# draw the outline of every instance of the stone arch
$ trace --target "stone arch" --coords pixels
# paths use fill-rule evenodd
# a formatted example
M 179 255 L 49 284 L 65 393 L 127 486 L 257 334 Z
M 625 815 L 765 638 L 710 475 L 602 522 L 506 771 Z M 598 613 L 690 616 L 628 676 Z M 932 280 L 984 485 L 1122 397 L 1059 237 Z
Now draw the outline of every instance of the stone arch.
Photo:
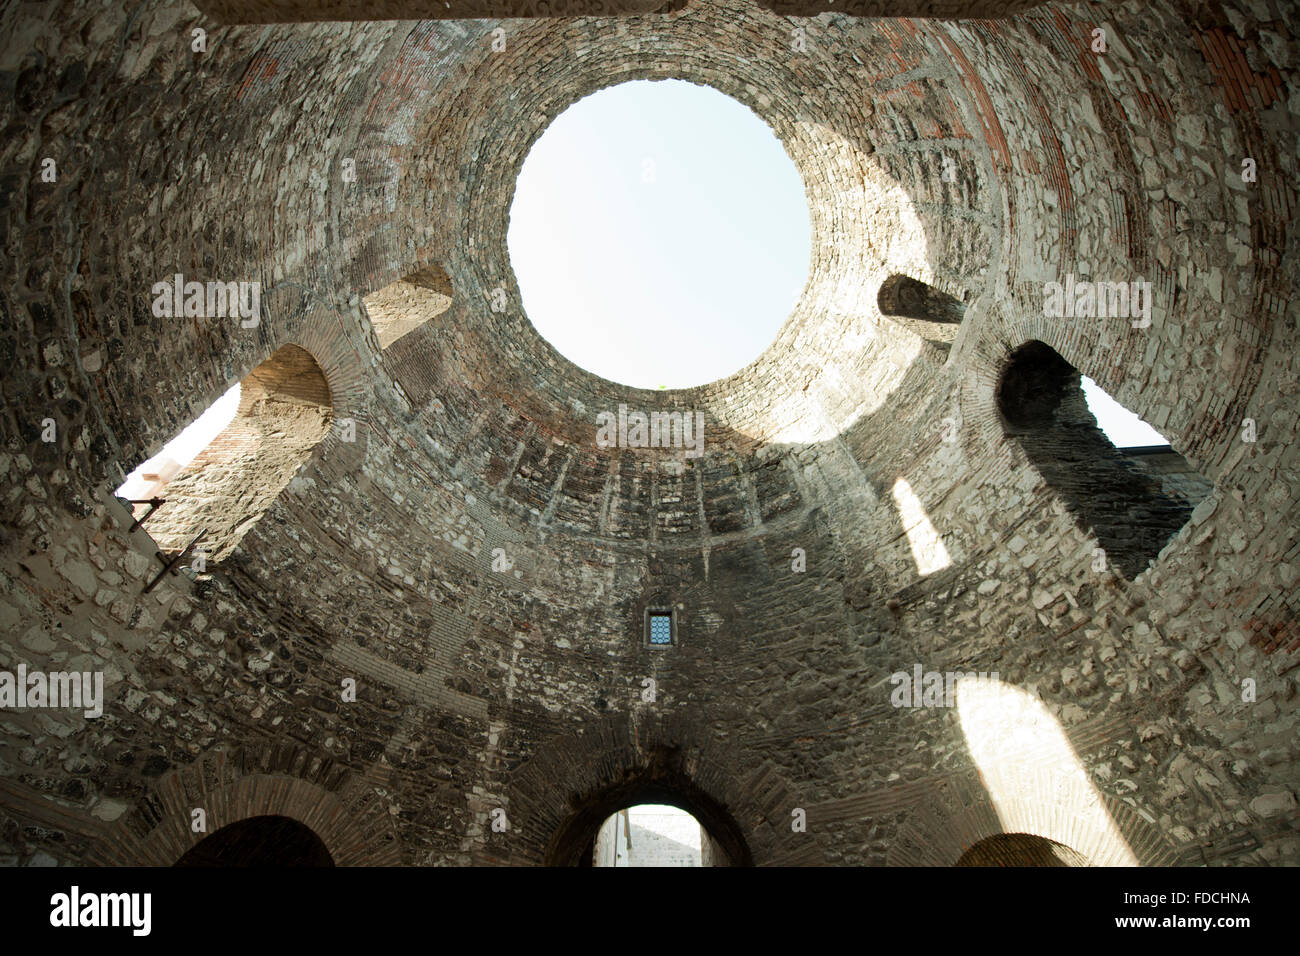
M 252 816 L 224 826 L 205 837 L 183 855 L 173 866 L 195 868 L 267 866 L 272 867 L 333 867 L 334 863 L 328 849 L 318 835 L 309 827 L 292 818 L 278 815 Z
M 978 772 L 950 776 L 934 783 L 928 795 L 916 805 L 887 854 L 887 866 L 954 866 L 981 841 L 1009 834 L 1026 835 L 1062 845 L 1095 866 L 1131 865 L 1120 858 L 1129 850 L 1139 866 L 1176 866 L 1179 853 L 1138 810 L 1109 795 L 1101 794 L 1099 800 L 1085 790 L 1076 777 L 1049 767 L 1027 765 L 1021 770 L 1015 800 L 994 806 Z M 1101 828 L 1090 825 L 1087 813 L 1102 809 L 1124 835 L 1128 846 L 1122 847 Z
M 670 720 L 638 724 L 635 717 L 625 722 L 606 720 L 582 734 L 555 738 L 543 746 L 515 776 L 509 799 L 515 849 L 525 860 L 546 865 L 582 865 L 601 823 L 612 813 L 629 805 L 647 802 L 670 804 L 691 813 L 704 827 L 730 866 L 775 863 L 784 848 L 778 844 L 782 830 L 789 833 L 789 809 L 795 805 L 790 789 L 768 764 L 746 771 L 725 752 L 711 744 L 700 742 L 690 730 Z
M 1007 833 L 985 838 L 968 849 L 954 865 L 958 867 L 1081 867 L 1092 865 L 1086 858 L 1071 848 L 1055 841 L 1029 834 Z
M 901 273 L 893 273 L 881 282 L 877 295 L 877 306 L 881 315 L 928 340 L 947 348 L 955 338 L 965 312 L 965 304 L 950 294 L 930 284 Z
M 996 386 L 997 410 L 1006 435 L 1013 439 L 1035 469 L 1081 526 L 1087 527 L 1104 550 L 1108 564 L 1130 580 L 1144 571 L 1187 521 L 1200 498 L 1172 490 L 1129 453 L 1117 448 L 1099 428 L 1081 389 L 1081 373 L 1051 346 L 1033 339 L 1010 353 Z M 1176 469 L 1192 470 L 1181 457 L 1171 453 Z
M 133 811 L 121 819 L 88 854 L 89 863 L 114 866 L 171 866 L 201 841 L 223 827 L 257 817 L 276 816 L 288 818 L 310 829 L 321 841 L 336 866 L 389 866 L 402 864 L 398 837 L 385 802 L 364 782 L 353 780 L 347 771 L 300 750 L 277 748 L 259 755 L 246 751 L 217 751 L 187 767 L 164 776 L 153 791 Z M 197 807 L 205 810 L 208 833 L 191 832 L 192 811 Z M 264 771 L 257 763 L 269 764 Z
M 725 865 L 752 865 L 752 857 L 739 827 L 723 806 L 695 784 L 690 775 L 683 770 L 678 759 L 679 752 L 669 747 L 648 752 L 645 760 L 635 767 L 626 769 L 624 778 L 575 801 L 571 813 L 548 843 L 545 863 L 553 866 L 590 865 L 596 833 L 609 815 L 621 809 L 643 803 L 666 804 L 685 810 L 699 821 L 721 852 Z
M 438 264 L 432 263 L 405 274 L 399 279 L 369 294 L 362 299 L 362 306 L 378 341 L 380 351 L 385 351 L 426 323 L 446 312 L 451 306 L 453 298 L 452 284 L 445 270 Z
M 354 317 L 362 332 L 373 365 L 380 366 L 384 375 L 410 409 L 420 409 L 431 396 L 437 377 L 432 370 L 437 367 L 438 357 L 447 351 L 447 343 L 440 338 L 447 327 L 463 320 L 461 313 L 465 304 L 443 258 L 424 256 L 404 258 L 399 255 L 397 260 L 406 263 L 400 268 L 366 272 L 360 282 L 360 295 L 353 310 Z

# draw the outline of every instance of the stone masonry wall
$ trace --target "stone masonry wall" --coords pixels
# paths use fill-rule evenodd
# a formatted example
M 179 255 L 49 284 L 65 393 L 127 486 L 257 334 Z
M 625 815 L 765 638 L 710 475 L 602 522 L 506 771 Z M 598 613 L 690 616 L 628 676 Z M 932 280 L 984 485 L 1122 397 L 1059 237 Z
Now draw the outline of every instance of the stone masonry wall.
M 70 1 L 0 12 L 1 353 L 0 669 L 103 670 L 105 712 L 0 710 L 0 862 L 172 863 L 196 843 L 188 811 L 206 802 L 212 830 L 257 815 L 289 816 L 314 829 L 338 863 L 515 864 L 567 861 L 620 805 L 671 799 L 693 812 L 733 863 L 954 865 L 977 842 L 1007 831 L 1039 836 L 1090 862 L 1298 863 L 1297 617 L 1300 567 L 1295 196 L 1300 128 L 1295 33 L 1281 2 L 1008 5 L 1004 19 L 786 18 L 745 0 L 700 0 L 666 12 L 603 17 L 223 25 L 188 4 L 150 0 L 129 12 Z M 708 84 L 746 104 L 773 127 L 805 179 L 814 250 L 804 293 L 768 352 L 736 375 L 695 389 L 647 392 L 588 376 L 539 338 L 523 314 L 504 242 L 513 184 L 531 143 L 574 100 L 618 81 L 672 77 Z M 1140 574 L 1093 570 L 1096 541 L 1000 414 L 996 391 L 1015 349 L 1040 340 L 1159 430 L 1213 489 Z M 111 489 L 220 395 L 287 345 L 309 354 L 328 392 L 329 414 L 293 454 L 282 489 L 197 580 L 158 574 L 153 522 L 135 533 Z M 1065 276 L 1152 281 L 1152 323 L 1044 317 L 1042 284 Z M 597 446 L 596 415 L 619 407 L 705 413 L 706 453 Z M 149 289 L 179 272 L 188 280 L 261 281 L 262 321 L 155 317 Z M 361 300 L 423 269 L 446 275 L 452 303 L 389 343 Z M 956 335 L 932 336 L 880 313 L 880 284 L 900 274 L 963 304 Z M 894 707 L 892 674 L 925 671 L 998 674 L 963 686 L 954 707 Z M 676 607 L 679 644 L 653 649 L 641 640 L 646 606 Z

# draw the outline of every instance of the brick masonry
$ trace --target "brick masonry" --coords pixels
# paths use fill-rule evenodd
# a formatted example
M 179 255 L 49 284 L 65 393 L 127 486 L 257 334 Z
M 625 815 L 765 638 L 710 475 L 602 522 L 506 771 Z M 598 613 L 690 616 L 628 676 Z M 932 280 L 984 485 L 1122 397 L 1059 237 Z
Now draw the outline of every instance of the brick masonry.
M 1295 196 L 1300 125 L 1294 24 L 1283 3 L 911 4 L 896 21 L 827 12 L 802 19 L 740 0 L 609 8 L 610 17 L 229 25 L 186 4 L 147 2 L 131 13 L 73 2 L 9 5 L 0 15 L 3 104 L 0 323 L 4 406 L 0 418 L 0 669 L 103 670 L 106 713 L 0 710 L 0 863 L 171 863 L 194 846 L 189 813 L 202 805 L 213 828 L 264 814 L 307 824 L 340 864 L 574 863 L 617 803 L 671 798 L 692 810 L 731 863 L 953 865 L 1047 846 L 988 839 L 1014 831 L 1058 844 L 1091 863 L 1296 864 L 1300 746 L 1296 714 L 1300 566 Z M 586 375 L 539 338 L 522 312 L 504 241 L 514 181 L 530 145 L 571 102 L 617 81 L 674 77 L 707 84 L 746 104 L 774 128 L 805 181 L 814 248 L 805 292 L 768 352 L 735 376 L 694 389 L 646 393 Z M 1211 489 L 1144 569 L 1094 571 L 1097 536 L 1001 412 L 997 392 L 1017 348 L 1040 341 L 1158 429 Z M 219 396 L 289 347 L 311 358 L 315 430 L 266 429 L 258 445 L 289 456 L 253 512 L 232 499 L 229 544 L 199 580 L 168 576 L 148 594 L 164 523 L 133 532 L 111 489 Z M 889 675 L 925 669 L 999 672 L 993 712 L 1062 731 L 1067 750 L 1008 732 L 1024 746 L 980 751 L 958 708 L 893 708 Z M 1152 324 L 1043 317 L 1042 284 L 1066 274 L 1153 282 Z M 597 446 L 595 416 L 620 405 L 706 413 L 703 457 Z M 150 287 L 178 272 L 197 280 L 261 282 L 261 322 L 153 316 Z M 962 306 L 955 334 L 881 313 L 880 286 L 903 274 Z M 415 274 L 442 276 L 425 318 L 389 341 L 368 298 Z M 948 565 L 920 574 L 897 501 L 901 479 L 942 541 Z M 643 646 L 644 609 L 676 606 L 679 644 Z

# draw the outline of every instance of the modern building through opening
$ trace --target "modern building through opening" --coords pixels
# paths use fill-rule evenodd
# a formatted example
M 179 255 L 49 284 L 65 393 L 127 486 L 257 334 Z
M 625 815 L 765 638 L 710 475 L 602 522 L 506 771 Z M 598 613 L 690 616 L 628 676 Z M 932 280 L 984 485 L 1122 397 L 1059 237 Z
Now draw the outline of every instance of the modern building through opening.
M 595 841 L 593 867 L 696 867 L 713 865 L 710 838 L 704 827 L 688 812 L 673 806 L 657 804 L 638 804 L 613 813 L 602 825 Z

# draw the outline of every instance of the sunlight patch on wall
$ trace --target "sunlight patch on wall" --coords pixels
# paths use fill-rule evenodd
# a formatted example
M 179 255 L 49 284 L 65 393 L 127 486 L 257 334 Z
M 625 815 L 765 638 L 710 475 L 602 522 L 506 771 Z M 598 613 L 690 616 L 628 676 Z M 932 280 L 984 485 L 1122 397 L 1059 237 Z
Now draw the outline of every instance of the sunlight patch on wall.
M 950 566 L 952 562 L 948 551 L 925 511 L 922 504 L 907 481 L 900 477 L 894 484 L 892 491 L 902 525 L 907 537 L 919 573 L 924 576 Z
M 969 752 L 1005 833 L 1035 834 L 1066 845 L 1086 854 L 1095 864 L 1137 866 L 1138 861 L 1081 764 L 1059 722 L 1036 696 L 997 679 L 964 677 L 957 681 L 957 713 Z

